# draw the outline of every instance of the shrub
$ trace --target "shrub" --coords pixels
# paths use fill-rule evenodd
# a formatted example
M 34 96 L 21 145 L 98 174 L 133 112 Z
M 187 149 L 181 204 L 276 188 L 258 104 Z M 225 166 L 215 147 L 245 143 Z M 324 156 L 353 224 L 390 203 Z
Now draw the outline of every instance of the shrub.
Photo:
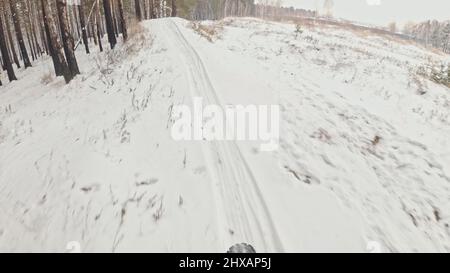
M 420 66 L 417 71 L 417 74 L 423 76 L 436 83 L 444 85 L 450 88 L 450 64 L 435 64 L 431 63 L 423 66 Z
M 438 67 L 433 67 L 433 69 L 431 71 L 431 80 L 437 83 L 445 85 L 448 87 L 450 87 L 450 69 L 449 67 L 450 65 L 444 65 L 442 64 Z
M 205 38 L 210 42 L 215 42 L 213 41 L 219 38 L 220 38 L 219 35 L 223 28 L 223 26 L 221 23 L 217 23 L 210 25 L 206 25 L 202 24 L 199 22 L 191 22 L 190 27 L 201 36 Z
M 296 25 L 295 36 L 297 37 L 303 33 L 303 31 L 302 27 L 298 22 Z

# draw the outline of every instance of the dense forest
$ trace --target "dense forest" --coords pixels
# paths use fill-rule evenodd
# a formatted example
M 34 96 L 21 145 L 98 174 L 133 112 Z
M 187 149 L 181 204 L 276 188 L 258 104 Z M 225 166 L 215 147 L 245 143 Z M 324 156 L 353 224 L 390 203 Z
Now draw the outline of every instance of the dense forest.
M 55 74 L 63 77 L 67 83 L 80 73 L 75 52 L 79 45 L 83 45 L 86 54 L 90 53 L 92 47 L 99 47 L 100 52 L 104 50 L 103 38 L 107 36 L 107 41 L 111 49 L 115 47 L 119 38 L 126 42 L 128 37 L 127 32 L 128 24 L 139 20 L 172 16 L 177 16 L 177 0 L 0 0 L 0 41 L 1 63 L 9 81 L 17 80 L 14 66 L 18 69 L 31 67 L 34 61 L 44 55 L 50 56 L 52 60 Z

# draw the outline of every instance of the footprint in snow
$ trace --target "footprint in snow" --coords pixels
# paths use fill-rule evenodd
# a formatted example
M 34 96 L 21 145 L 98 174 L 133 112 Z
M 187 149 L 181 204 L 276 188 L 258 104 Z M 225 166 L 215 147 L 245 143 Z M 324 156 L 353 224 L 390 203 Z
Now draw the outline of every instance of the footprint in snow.
M 80 188 L 81 191 L 85 193 L 88 193 L 93 191 L 95 192 L 99 190 L 100 190 L 101 187 L 100 184 L 96 183 L 93 184 L 84 186 Z
M 194 169 L 194 174 L 201 174 L 205 172 L 206 171 L 206 167 L 204 166 L 200 166 Z
M 156 178 L 149 178 L 151 179 L 147 179 L 139 182 L 136 182 L 136 186 L 147 186 L 155 184 L 160 180 Z

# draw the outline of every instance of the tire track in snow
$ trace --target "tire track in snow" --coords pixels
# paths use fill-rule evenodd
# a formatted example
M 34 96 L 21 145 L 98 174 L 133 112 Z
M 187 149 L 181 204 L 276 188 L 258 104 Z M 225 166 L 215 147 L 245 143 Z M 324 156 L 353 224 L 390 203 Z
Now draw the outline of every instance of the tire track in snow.
M 218 206 L 224 215 L 224 219 L 218 221 L 225 221 L 221 235 L 227 248 L 234 243 L 246 242 L 252 244 L 260 252 L 280 252 L 284 250 L 273 220 L 258 183 L 247 161 L 235 141 L 213 141 L 208 143 L 210 149 L 204 150 L 209 165 L 208 167 L 215 183 L 216 197 L 220 198 Z M 173 49 L 180 51 L 180 56 L 186 68 L 190 83 L 191 95 L 196 96 L 202 96 L 206 104 L 214 104 L 224 106 L 209 77 L 204 64 L 198 53 L 188 41 L 172 19 L 168 19 L 161 22 L 161 35 L 170 36 L 169 43 L 177 42 Z

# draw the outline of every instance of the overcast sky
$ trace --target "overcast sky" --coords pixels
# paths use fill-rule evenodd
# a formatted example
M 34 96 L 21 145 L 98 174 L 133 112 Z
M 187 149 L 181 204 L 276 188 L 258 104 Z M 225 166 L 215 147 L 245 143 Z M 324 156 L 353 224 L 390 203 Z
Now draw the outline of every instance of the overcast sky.
M 430 19 L 445 20 L 450 20 L 450 0 L 334 0 L 334 13 L 335 17 L 343 18 L 357 21 L 379 25 L 386 25 L 390 22 L 395 21 L 402 24 L 408 21 L 413 21 L 417 22 Z M 284 6 L 293 6 L 302 8 L 315 10 L 315 6 L 319 6 L 319 12 L 323 7 L 324 0 L 283 0 Z

